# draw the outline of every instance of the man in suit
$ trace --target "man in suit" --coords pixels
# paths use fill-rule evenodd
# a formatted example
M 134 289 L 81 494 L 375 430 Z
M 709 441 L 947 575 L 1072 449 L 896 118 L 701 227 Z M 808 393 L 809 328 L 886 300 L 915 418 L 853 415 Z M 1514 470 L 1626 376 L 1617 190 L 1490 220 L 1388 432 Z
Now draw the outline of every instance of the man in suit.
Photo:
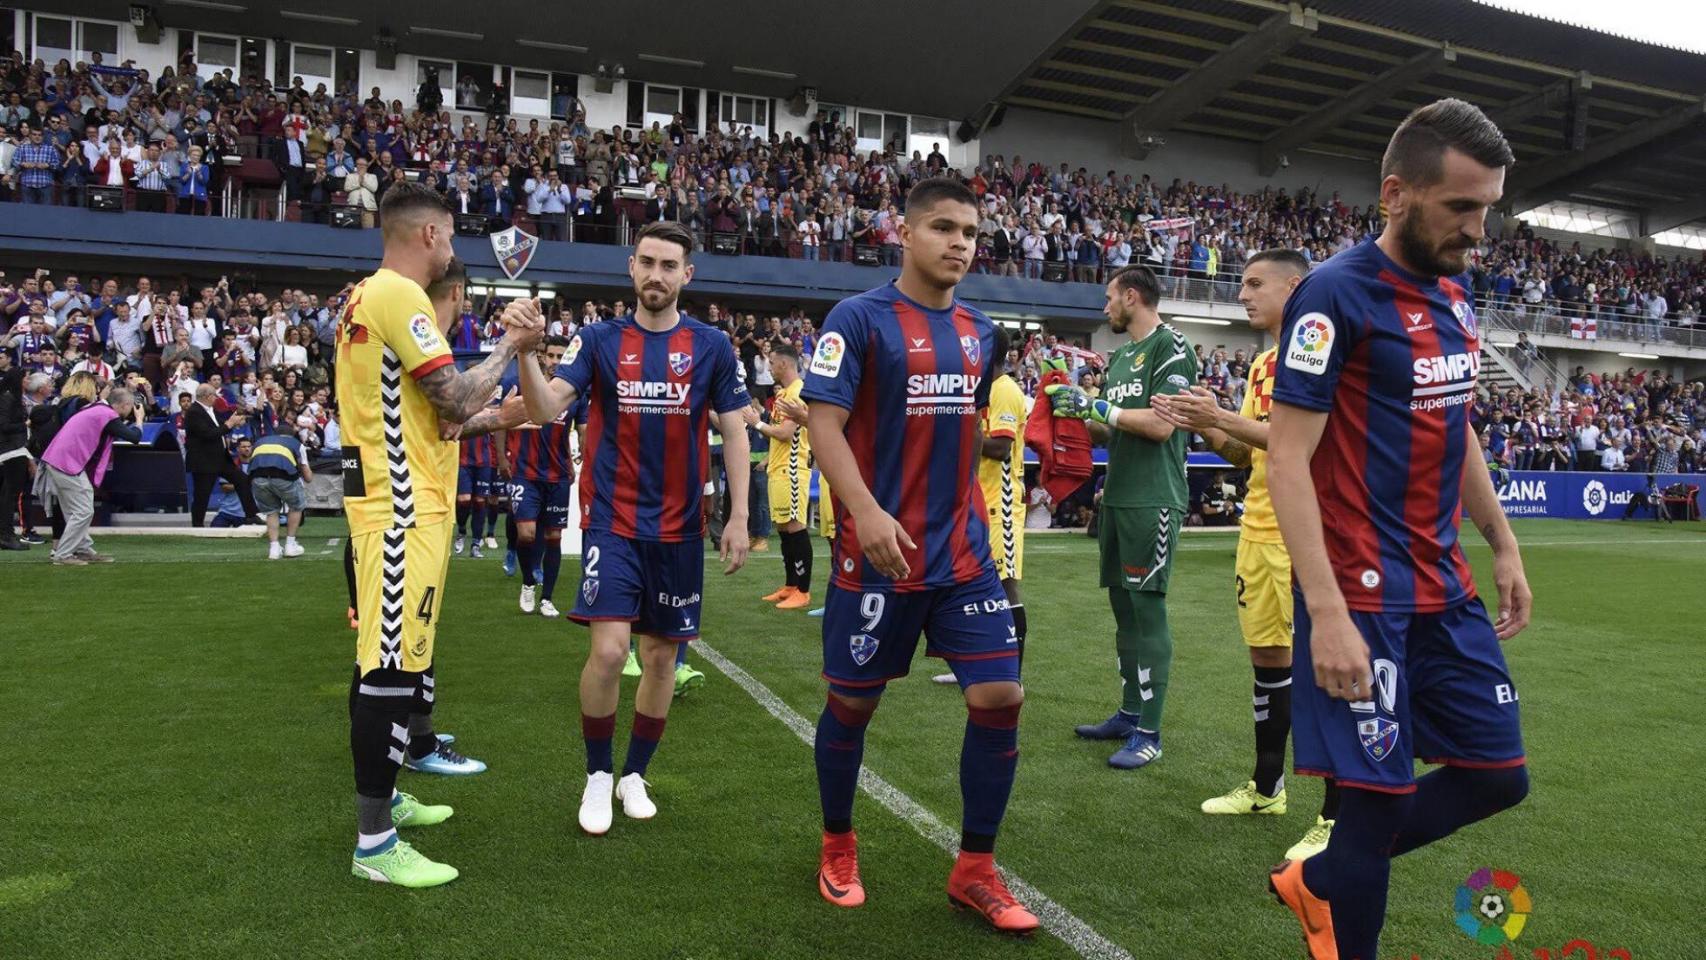
M 212 385 L 203 383 L 197 388 L 195 401 L 185 413 L 184 424 L 186 439 L 186 466 L 193 478 L 192 527 L 203 527 L 211 494 L 217 482 L 222 479 L 231 484 L 240 500 L 248 522 L 257 522 L 257 510 L 251 492 L 250 478 L 233 461 L 225 445 L 225 437 L 231 430 L 244 422 L 245 416 L 240 410 L 221 421 L 215 412 L 216 392 Z
M 515 196 L 511 187 L 500 171 L 494 169 L 488 182 L 481 190 L 481 212 L 485 214 L 494 230 L 506 228 L 513 218 L 515 203 Z

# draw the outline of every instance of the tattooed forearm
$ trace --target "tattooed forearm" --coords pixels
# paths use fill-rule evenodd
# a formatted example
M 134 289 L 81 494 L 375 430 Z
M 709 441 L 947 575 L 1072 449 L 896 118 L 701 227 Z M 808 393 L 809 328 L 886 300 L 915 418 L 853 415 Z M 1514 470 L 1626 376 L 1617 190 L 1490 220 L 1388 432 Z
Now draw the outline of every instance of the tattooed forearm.
M 506 339 L 501 340 L 490 356 L 475 367 L 458 373 L 450 364 L 440 368 L 417 381 L 417 385 L 443 420 L 453 423 L 463 423 L 480 411 L 492 398 L 493 392 L 506 367 L 515 354 L 514 346 Z
M 506 428 L 506 424 L 502 423 L 501 412 L 500 408 L 489 408 L 480 411 L 463 423 L 461 427 L 460 436 L 464 438 L 496 432 Z
M 1215 448 L 1215 452 L 1235 467 L 1248 468 L 1251 464 L 1251 445 L 1232 437 L 1227 436 L 1221 444 Z

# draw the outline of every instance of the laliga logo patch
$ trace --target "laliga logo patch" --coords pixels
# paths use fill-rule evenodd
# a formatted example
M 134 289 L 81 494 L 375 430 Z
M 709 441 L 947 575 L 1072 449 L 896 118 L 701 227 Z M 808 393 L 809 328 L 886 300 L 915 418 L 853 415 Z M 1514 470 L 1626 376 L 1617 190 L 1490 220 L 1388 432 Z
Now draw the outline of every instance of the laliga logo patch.
M 819 342 L 809 368 L 810 373 L 831 378 L 838 377 L 845 351 L 845 343 L 840 332 L 830 332 L 825 334 Z
M 980 342 L 976 336 L 968 334 L 960 337 L 960 344 L 965 355 L 970 363 L 976 366 L 979 362 L 980 350 Z
M 582 348 L 582 338 L 578 333 L 571 341 L 566 350 L 562 362 L 563 365 L 569 365 L 573 364 Z
M 685 376 L 692 364 L 692 354 L 684 352 L 671 352 L 668 357 L 671 371 L 677 376 Z
M 1315 312 L 1304 315 L 1294 326 L 1286 354 L 1285 367 L 1319 377 L 1325 371 L 1336 330 L 1333 320 L 1323 313 Z
M 1360 578 L 1361 584 L 1367 589 L 1373 590 L 1380 585 L 1381 578 L 1378 572 L 1371 568 L 1363 571 Z
M 849 643 L 850 653 L 855 663 L 860 666 L 866 665 L 874 656 L 879 646 L 879 641 L 870 635 L 865 633 L 851 635 Z
M 842 568 L 844 572 L 850 573 L 854 570 L 855 564 L 854 560 L 850 557 L 843 560 L 842 564 Z
M 1397 722 L 1383 718 L 1378 717 L 1357 722 L 1358 737 L 1366 754 L 1378 763 L 1391 754 L 1397 743 L 1399 726 Z
M 426 352 L 436 352 L 443 349 L 443 344 L 433 319 L 424 314 L 416 314 L 410 318 L 409 326 L 410 332 L 421 349 Z
M 1583 507 L 1592 515 L 1597 516 L 1605 511 L 1609 499 L 1606 487 L 1601 481 L 1594 480 L 1585 485 L 1583 492 Z
M 589 605 L 595 603 L 599 590 L 599 581 L 596 579 L 589 578 L 583 581 L 581 592 L 584 600 Z

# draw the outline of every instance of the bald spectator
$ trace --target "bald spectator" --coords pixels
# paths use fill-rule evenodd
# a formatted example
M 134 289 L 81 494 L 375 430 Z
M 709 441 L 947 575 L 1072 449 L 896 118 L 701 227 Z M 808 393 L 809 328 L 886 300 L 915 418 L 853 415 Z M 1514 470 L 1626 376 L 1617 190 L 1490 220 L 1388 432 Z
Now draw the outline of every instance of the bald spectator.
M 196 387 L 194 404 L 183 414 L 186 439 L 186 468 L 193 478 L 193 494 L 191 508 L 191 526 L 197 528 L 204 527 L 208 503 L 217 481 L 223 479 L 232 485 L 242 502 L 246 517 L 256 521 L 257 510 L 251 492 L 250 479 L 235 464 L 226 445 L 226 436 L 246 422 L 246 414 L 240 409 L 222 420 L 214 409 L 218 398 L 215 387 L 205 383 Z

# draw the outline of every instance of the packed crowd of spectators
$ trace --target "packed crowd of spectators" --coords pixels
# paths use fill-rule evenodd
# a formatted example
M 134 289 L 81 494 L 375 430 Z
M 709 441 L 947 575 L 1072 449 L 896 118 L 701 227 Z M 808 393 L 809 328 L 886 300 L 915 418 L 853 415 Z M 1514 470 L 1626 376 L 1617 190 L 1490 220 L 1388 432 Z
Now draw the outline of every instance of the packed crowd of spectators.
M 761 137 L 733 122 L 698 133 L 678 114 L 670 124 L 592 130 L 572 97 L 558 120 L 506 116 L 507 97 L 494 89 L 475 114 L 447 111 L 434 84 L 425 84 L 414 104 L 302 84 L 276 89 L 266 80 L 201 69 L 189 57 L 157 78 L 127 65 L 25 63 L 17 55 L 0 73 L 3 192 L 27 203 L 81 203 L 89 186 L 123 185 L 137 208 L 208 213 L 228 174 L 219 157 L 242 155 L 271 158 L 280 170 L 289 215 L 322 223 L 342 209 L 354 223 L 372 227 L 384 192 L 403 179 L 423 179 L 444 193 L 458 212 L 499 224 L 520 223 L 547 240 L 621 241 L 623 224 L 669 218 L 688 224 L 705 250 L 800 258 L 897 264 L 905 191 L 919 177 L 942 174 L 966 179 L 984 207 L 975 271 L 1062 281 L 1098 282 L 1126 263 L 1145 262 L 1159 270 L 1169 295 L 1232 300 L 1238 275 L 1246 256 L 1260 249 L 1284 245 L 1319 261 L 1381 229 L 1378 210 L 1309 189 L 1244 191 L 1177 180 L 1165 185 L 1146 175 L 990 154 L 969 171 L 952 168 L 938 143 L 928 154 L 892 143 L 884 150 L 859 152 L 855 132 L 839 115 L 820 110 L 802 138 L 790 133 Z M 1477 264 L 1475 283 L 1481 294 L 1524 310 L 1582 311 L 1692 325 L 1706 302 L 1706 262 L 1559 247 L 1522 227 Z M 458 92 L 458 108 L 475 106 Z
M 1578 366 L 1563 385 L 1547 380 L 1539 389 L 1485 393 L 1471 415 L 1482 437 L 1487 462 L 1493 469 L 1542 470 L 1626 471 L 1634 473 L 1706 473 L 1706 382 L 1681 382 L 1656 370 L 1590 373 Z

